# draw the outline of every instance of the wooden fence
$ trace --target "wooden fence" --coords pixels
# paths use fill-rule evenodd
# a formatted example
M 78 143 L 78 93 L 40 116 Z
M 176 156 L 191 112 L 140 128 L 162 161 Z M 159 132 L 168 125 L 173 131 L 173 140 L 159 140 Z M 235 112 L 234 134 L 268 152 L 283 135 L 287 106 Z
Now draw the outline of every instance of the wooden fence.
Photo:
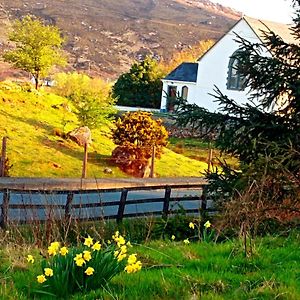
M 170 205 L 175 202 L 180 204 L 186 201 L 198 201 L 197 208 L 185 209 L 186 213 L 200 214 L 207 210 L 207 203 L 205 197 L 205 188 L 208 182 L 202 178 L 195 178 L 162 178 L 132 179 L 58 179 L 36 178 L 0 178 L 0 193 L 2 193 L 2 199 L 0 221 L 0 226 L 5 229 L 9 221 L 9 210 L 20 210 L 25 212 L 29 210 L 59 210 L 64 211 L 60 218 L 68 220 L 75 218 L 81 220 L 97 220 L 105 218 L 118 220 L 116 222 L 121 222 L 123 218 L 138 217 L 150 215 L 157 216 L 161 215 L 164 219 L 175 212 L 170 209 Z M 17 203 L 11 199 L 17 194 L 22 195 L 58 195 L 63 196 L 63 203 Z M 117 200 L 103 202 L 100 196 L 96 201 L 85 201 L 78 203 L 74 203 L 74 199 L 75 195 L 90 195 L 88 194 L 100 195 L 100 193 L 110 193 L 113 192 L 119 192 L 121 197 Z M 109 207 L 113 206 L 118 208 L 115 214 L 81 217 L 75 214 L 76 209 L 91 209 Z M 129 213 L 125 213 L 126 206 L 132 204 L 141 206 L 150 203 L 162 204 L 162 210 L 154 210 L 143 212 Z M 128 193 L 135 191 L 163 191 L 163 197 L 156 198 L 151 196 L 146 199 L 128 199 Z M 191 191 L 196 190 L 201 192 L 198 196 L 186 195 L 175 197 L 172 196 L 172 191 L 185 189 Z M 16 221 L 24 223 L 31 221 L 25 219 Z

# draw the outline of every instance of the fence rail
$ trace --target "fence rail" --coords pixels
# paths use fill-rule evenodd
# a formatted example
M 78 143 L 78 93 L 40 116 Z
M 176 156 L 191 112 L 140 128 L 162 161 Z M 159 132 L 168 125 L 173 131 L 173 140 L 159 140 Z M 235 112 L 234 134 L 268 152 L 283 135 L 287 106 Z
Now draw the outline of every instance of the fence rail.
M 84 220 L 115 219 L 120 222 L 125 218 L 137 217 L 153 215 L 154 216 L 160 215 L 164 218 L 175 212 L 169 207 L 175 203 L 180 205 L 186 202 L 197 204 L 196 207 L 185 207 L 186 213 L 201 213 L 205 211 L 209 211 L 205 197 L 205 188 L 207 184 L 206 179 L 193 177 L 189 178 L 164 178 L 130 179 L 58 179 L 36 178 L 0 178 L 0 193 L 2 197 L 0 221 L 0 226 L 5 229 L 10 221 L 22 223 L 37 221 L 44 221 L 50 218 L 63 219 L 69 220 L 75 218 L 82 221 Z M 182 190 L 194 192 L 197 191 L 197 195 L 191 195 L 172 196 L 173 192 Z M 112 199 L 104 201 L 101 195 L 109 194 L 112 193 L 119 193 L 119 199 Z M 95 209 L 114 208 L 115 212 L 95 214 Z M 130 212 L 126 212 L 126 208 L 133 205 L 140 208 L 143 211 Z M 85 209 L 93 209 L 93 214 L 89 216 L 81 215 L 81 211 Z M 32 212 L 40 212 L 43 210 L 49 212 L 46 218 L 41 217 L 40 213 L 32 214 Z M 140 198 L 138 193 L 150 194 L 148 198 Z M 129 193 L 136 193 L 135 199 L 128 199 Z M 17 210 L 21 217 L 18 219 L 12 217 Z M 153 204 L 153 207 L 149 210 L 142 208 L 149 204 Z M 155 192 L 164 196 L 156 197 L 152 196 Z M 54 211 L 62 211 L 60 216 L 55 215 Z M 49 204 L 46 197 L 54 197 Z M 73 199 L 80 197 L 80 204 Z M 94 199 L 88 199 L 89 194 Z M 30 218 L 26 217 L 29 211 Z M 158 206 L 162 206 L 161 210 Z M 27 203 L 29 198 L 30 203 Z

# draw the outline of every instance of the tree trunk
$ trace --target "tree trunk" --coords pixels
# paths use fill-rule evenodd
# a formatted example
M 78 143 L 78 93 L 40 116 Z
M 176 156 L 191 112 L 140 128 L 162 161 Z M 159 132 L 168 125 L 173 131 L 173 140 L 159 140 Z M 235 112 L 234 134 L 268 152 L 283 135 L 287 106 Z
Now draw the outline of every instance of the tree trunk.
M 38 90 L 38 81 L 39 83 L 38 77 L 34 77 L 35 83 L 35 89 Z

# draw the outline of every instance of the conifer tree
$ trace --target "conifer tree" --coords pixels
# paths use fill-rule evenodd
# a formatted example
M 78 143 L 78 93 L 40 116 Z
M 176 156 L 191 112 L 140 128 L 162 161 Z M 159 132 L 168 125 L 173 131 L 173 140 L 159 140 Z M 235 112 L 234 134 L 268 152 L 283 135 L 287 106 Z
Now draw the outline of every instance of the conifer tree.
M 300 177 L 300 0 L 294 0 L 293 5 L 295 10 L 294 23 L 290 29 L 295 41 L 291 43 L 287 42 L 266 27 L 263 33 L 264 43 L 251 43 L 240 37 L 235 38 L 241 44 L 237 56 L 239 63 L 238 67 L 239 71 L 245 78 L 245 83 L 250 89 L 248 104 L 240 105 L 225 95 L 216 87 L 214 93 L 220 108 L 219 113 L 211 113 L 205 109 L 185 102 L 181 102 L 178 113 L 178 124 L 183 125 L 191 124 L 195 127 L 205 126 L 210 131 L 217 132 L 216 145 L 223 151 L 240 159 L 242 173 L 235 173 L 236 177 L 240 178 L 251 172 L 251 176 L 256 176 L 266 164 L 266 160 L 277 162 L 292 176 L 293 180 L 299 183 Z M 273 55 L 269 56 L 262 55 L 266 49 Z M 272 168 L 267 171 L 271 174 L 275 169 L 274 163 Z

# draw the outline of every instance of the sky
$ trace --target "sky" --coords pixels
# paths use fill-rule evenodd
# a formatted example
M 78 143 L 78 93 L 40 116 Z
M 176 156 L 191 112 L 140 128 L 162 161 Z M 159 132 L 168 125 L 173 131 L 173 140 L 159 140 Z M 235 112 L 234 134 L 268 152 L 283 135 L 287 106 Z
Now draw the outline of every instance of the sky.
M 290 24 L 292 21 L 293 10 L 291 4 L 293 0 L 211 0 L 212 2 L 219 3 L 226 6 L 233 8 L 241 12 L 250 17 L 256 18 L 273 21 L 277 22 Z

